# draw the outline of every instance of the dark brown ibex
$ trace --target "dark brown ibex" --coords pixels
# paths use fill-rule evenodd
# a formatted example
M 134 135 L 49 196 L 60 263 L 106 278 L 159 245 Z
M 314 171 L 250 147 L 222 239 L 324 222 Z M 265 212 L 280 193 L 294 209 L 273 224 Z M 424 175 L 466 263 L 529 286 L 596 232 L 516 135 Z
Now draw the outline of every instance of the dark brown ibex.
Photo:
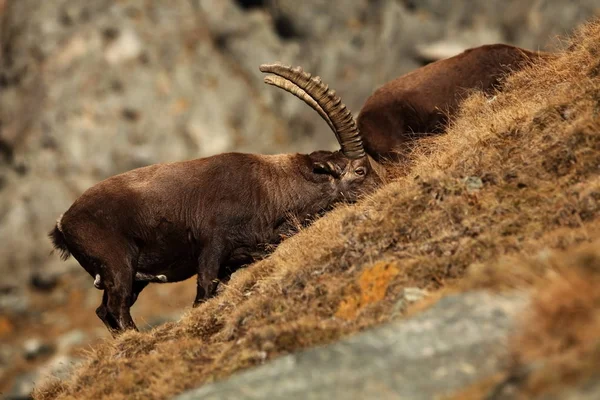
M 529 51 L 521 48 L 503 44 L 481 46 L 467 50 L 453 57 L 434 62 L 388 82 L 374 92 L 365 102 L 357 118 L 357 124 L 366 152 L 377 161 L 388 159 L 397 160 L 406 144 L 416 138 L 444 132 L 449 118 L 455 115 L 462 100 L 473 90 L 480 90 L 490 94 L 495 88 L 501 88 L 502 79 L 505 75 L 541 58 L 545 59 L 555 56 L 550 53 Z M 313 101 L 296 87 L 305 78 L 294 69 L 278 64 L 260 66 L 262 71 L 278 75 L 277 79 L 266 77 L 266 82 L 291 92 L 308 103 L 327 121 L 326 117 Z
M 140 293 L 149 282 L 174 282 L 187 279 L 197 273 L 197 292 L 194 306 L 214 295 L 218 282 L 219 272 L 228 267 L 248 263 L 264 245 L 277 243 L 288 228 L 287 222 L 290 216 L 301 220 L 317 214 L 341 201 L 354 201 L 363 192 L 375 187 L 381 180 L 375 163 L 366 155 L 354 120 L 339 98 L 320 81 L 309 78 L 297 85 L 326 116 L 342 149 L 336 152 L 318 151 L 310 154 L 258 155 L 238 153 L 227 153 L 190 161 L 151 165 L 110 177 L 85 191 L 58 220 L 55 227 L 49 234 L 55 246 L 65 259 L 71 254 L 94 279 L 95 286 L 104 290 L 102 302 L 96 313 L 114 335 L 125 329 L 137 329 L 129 311 Z

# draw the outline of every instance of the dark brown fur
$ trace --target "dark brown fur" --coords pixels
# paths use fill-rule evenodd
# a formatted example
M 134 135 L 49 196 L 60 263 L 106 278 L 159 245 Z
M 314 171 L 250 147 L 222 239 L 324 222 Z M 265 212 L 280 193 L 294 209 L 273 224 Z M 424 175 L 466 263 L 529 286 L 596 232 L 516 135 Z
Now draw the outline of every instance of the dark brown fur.
M 540 58 L 552 57 L 550 53 L 533 52 L 509 45 L 495 44 L 470 49 L 453 57 L 435 62 L 399 77 L 385 84 L 374 92 L 366 101 L 359 114 L 357 122 L 367 153 L 376 160 L 387 158 L 397 159 L 396 155 L 403 150 L 404 146 L 413 139 L 422 136 L 443 132 L 450 118 L 455 114 L 462 100 L 473 90 L 481 90 L 488 93 L 501 87 L 502 77 L 511 71 L 517 70 Z
M 101 279 L 104 296 L 96 314 L 112 332 L 136 328 L 129 311 L 141 291 L 152 279 L 136 280 L 136 273 L 151 276 L 164 275 L 168 282 L 182 281 L 197 274 L 197 292 L 195 305 L 214 295 L 220 271 L 249 262 L 265 245 L 278 243 L 282 233 L 286 233 L 288 217 L 307 219 L 343 200 L 353 201 L 361 191 L 378 183 L 378 177 L 371 169 L 368 158 L 350 160 L 338 152 L 315 152 L 308 155 L 297 154 L 270 156 L 230 153 L 195 160 L 147 166 L 108 178 L 85 191 L 61 217 L 49 236 L 66 259 L 71 253 L 90 275 Z

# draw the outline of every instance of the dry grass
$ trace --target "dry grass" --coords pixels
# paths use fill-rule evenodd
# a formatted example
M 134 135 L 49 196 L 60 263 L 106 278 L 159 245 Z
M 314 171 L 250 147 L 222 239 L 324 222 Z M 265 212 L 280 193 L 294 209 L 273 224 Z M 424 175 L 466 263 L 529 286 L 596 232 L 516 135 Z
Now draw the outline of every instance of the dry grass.
M 327 342 L 388 320 L 403 287 L 414 286 L 436 291 L 457 285 L 467 269 L 472 270 L 470 284 L 497 288 L 521 281 L 499 271 L 492 275 L 498 280 L 480 278 L 476 272 L 504 257 L 535 254 L 543 249 L 565 249 L 598 236 L 593 228 L 600 214 L 600 61 L 600 24 L 591 24 L 574 37 L 571 49 L 547 64 L 535 66 L 510 77 L 506 90 L 492 101 L 478 94 L 470 97 L 448 134 L 424 143 L 415 149 L 411 170 L 356 206 L 342 206 L 279 246 L 274 255 L 238 273 L 219 296 L 187 314 L 179 323 L 168 324 L 148 333 L 129 333 L 95 348 L 85 364 L 71 379 L 41 388 L 36 394 L 36 399 L 130 398 L 161 399 L 289 352 Z M 528 360 L 563 348 L 547 343 L 551 350 L 533 347 L 521 356 Z

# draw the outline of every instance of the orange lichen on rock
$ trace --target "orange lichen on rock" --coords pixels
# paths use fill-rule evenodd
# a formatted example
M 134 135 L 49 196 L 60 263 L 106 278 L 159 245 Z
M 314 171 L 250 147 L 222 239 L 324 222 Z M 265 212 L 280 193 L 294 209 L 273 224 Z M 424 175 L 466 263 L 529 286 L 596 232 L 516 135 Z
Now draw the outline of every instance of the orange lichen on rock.
M 399 268 L 393 263 L 383 261 L 363 270 L 358 280 L 358 293 L 351 293 L 345 296 L 342 300 L 335 315 L 336 317 L 348 320 L 353 320 L 362 309 L 368 305 L 375 303 L 384 299 L 390 283 L 394 277 L 400 273 Z

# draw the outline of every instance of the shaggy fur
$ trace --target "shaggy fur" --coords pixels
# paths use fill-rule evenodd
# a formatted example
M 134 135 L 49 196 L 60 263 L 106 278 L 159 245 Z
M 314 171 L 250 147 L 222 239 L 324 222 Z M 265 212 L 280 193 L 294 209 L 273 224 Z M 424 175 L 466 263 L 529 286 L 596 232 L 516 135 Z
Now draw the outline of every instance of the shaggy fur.
M 302 221 L 312 217 L 340 201 L 354 201 L 361 191 L 378 183 L 377 174 L 371 170 L 368 158 L 348 159 L 339 152 L 318 151 L 307 155 L 296 154 L 268 156 L 234 153 L 228 153 L 206 158 L 176 163 L 151 165 L 108 178 L 84 192 L 63 215 L 49 235 L 64 260 L 71 254 L 94 279 L 94 286 L 105 290 L 102 303 L 96 312 L 108 329 L 116 333 L 125 329 L 137 329 L 128 311 L 149 282 L 177 282 L 198 275 L 195 306 L 214 295 L 222 270 L 232 270 L 249 263 L 269 245 L 276 244 L 290 229 L 290 220 Z
M 450 117 L 455 115 L 462 101 L 474 90 L 478 90 L 489 93 L 502 87 L 502 79 L 508 72 L 518 70 L 536 60 L 552 58 L 553 54 L 530 51 L 505 44 L 493 44 L 470 49 L 453 57 L 432 63 L 388 82 L 378 89 L 367 99 L 360 112 L 357 121 L 367 153 L 376 160 L 389 159 L 397 160 L 406 147 L 413 139 L 445 131 Z

